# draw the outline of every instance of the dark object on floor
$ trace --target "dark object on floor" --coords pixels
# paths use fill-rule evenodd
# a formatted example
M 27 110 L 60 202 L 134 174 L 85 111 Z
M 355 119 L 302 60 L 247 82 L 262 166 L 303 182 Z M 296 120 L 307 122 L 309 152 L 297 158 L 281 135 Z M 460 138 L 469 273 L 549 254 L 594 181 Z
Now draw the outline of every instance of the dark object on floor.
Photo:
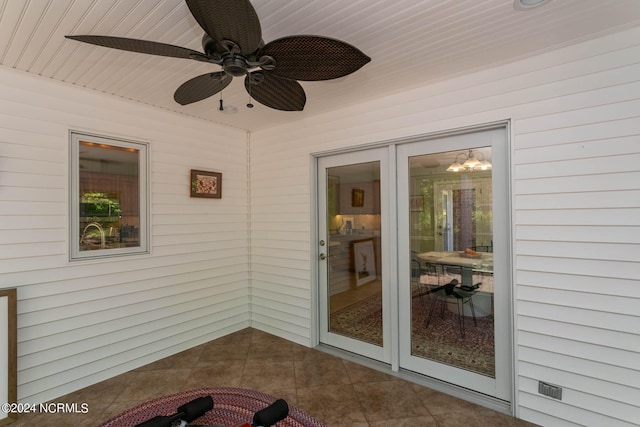
M 211 396 L 201 396 L 179 407 L 174 415 L 168 416 L 163 416 L 159 415 L 143 423 L 137 425 L 136 427 L 172 427 L 176 422 L 181 421 L 188 423 L 200 417 L 213 408 L 213 400 Z
M 205 388 L 187 391 L 150 400 L 125 411 L 103 423 L 98 427 L 132 427 L 158 416 L 162 416 L 175 413 L 176 409 L 199 397 L 210 396 L 215 403 L 213 409 L 193 421 L 193 425 L 207 425 L 211 426 L 220 425 L 230 426 L 252 422 L 256 413 L 264 409 L 275 402 L 281 410 L 285 410 L 275 397 L 258 391 L 238 388 L 219 387 L 221 388 Z M 284 420 L 277 422 L 280 427 L 327 427 L 295 406 L 287 405 L 288 415 Z M 257 421 L 272 421 L 270 414 L 261 413 L 266 417 Z

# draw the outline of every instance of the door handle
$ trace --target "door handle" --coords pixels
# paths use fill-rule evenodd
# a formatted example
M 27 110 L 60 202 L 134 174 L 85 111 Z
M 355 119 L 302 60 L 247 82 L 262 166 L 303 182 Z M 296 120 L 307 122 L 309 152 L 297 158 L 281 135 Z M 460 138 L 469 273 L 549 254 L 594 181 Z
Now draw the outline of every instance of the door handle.
M 319 256 L 320 261 L 321 260 L 325 260 L 327 258 L 325 254 L 323 253 L 322 252 Z

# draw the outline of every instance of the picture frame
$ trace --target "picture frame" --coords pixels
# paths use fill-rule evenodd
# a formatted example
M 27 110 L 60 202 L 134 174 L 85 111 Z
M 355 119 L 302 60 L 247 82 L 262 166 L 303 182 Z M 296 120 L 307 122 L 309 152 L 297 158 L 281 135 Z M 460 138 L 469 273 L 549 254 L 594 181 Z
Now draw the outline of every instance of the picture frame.
M 360 286 L 376 279 L 377 275 L 376 266 L 376 262 L 374 246 L 374 239 L 366 239 L 359 241 L 353 242 L 353 252 L 356 281 L 356 286 Z
M 410 211 L 413 212 L 420 212 L 424 210 L 424 196 L 420 195 L 412 195 L 414 196 L 410 196 L 409 202 L 410 206 Z
M 10 289 L 0 289 L 0 339 L 2 342 L 2 354 L 0 354 L 0 361 L 3 366 L 0 370 L 0 378 L 2 378 L 0 386 L 0 397 L 1 403 L 17 403 L 17 292 L 15 288 Z M 11 423 L 17 419 L 17 412 L 0 412 L 0 426 L 6 425 Z
M 364 205 L 364 197 L 365 193 L 363 189 L 352 188 L 352 207 L 363 207 Z
M 190 176 L 190 196 L 198 198 L 221 198 L 222 182 L 222 173 L 216 172 L 192 169 Z

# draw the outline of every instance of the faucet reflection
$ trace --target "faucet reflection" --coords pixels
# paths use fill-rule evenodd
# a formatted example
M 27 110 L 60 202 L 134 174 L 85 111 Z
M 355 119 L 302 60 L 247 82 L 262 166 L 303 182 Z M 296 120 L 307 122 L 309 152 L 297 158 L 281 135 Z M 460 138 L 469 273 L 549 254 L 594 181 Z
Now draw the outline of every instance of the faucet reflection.
M 94 227 L 99 231 L 101 240 L 100 247 L 102 249 L 106 248 L 106 243 L 105 234 L 104 230 L 100 224 L 96 222 L 92 222 L 85 226 L 80 239 L 80 245 L 82 245 L 86 236 L 87 231 L 90 227 Z

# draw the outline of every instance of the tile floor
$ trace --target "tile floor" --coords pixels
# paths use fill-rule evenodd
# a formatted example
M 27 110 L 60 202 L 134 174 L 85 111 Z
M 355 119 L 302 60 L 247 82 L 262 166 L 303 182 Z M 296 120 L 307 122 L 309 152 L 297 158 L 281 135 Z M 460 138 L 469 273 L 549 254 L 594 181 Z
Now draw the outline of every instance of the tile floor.
M 93 426 L 145 400 L 194 388 L 224 386 L 254 389 L 282 398 L 330 426 L 378 427 L 427 426 L 533 426 L 528 423 L 400 379 L 341 358 L 296 344 L 252 328 L 248 328 L 59 398 L 54 402 L 89 403 L 89 413 L 68 415 L 36 414 L 21 415 L 10 427 L 35 426 Z

